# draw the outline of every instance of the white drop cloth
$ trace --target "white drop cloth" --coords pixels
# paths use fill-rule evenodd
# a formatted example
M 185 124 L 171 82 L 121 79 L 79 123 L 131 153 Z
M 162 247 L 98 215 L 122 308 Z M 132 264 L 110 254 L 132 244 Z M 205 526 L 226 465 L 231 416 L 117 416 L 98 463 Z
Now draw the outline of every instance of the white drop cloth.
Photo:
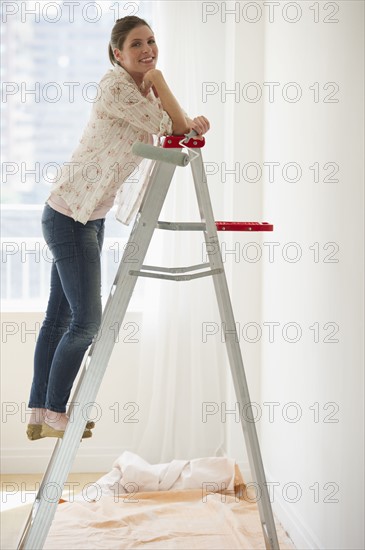
M 113 465 L 112 470 L 96 481 L 88 490 L 88 497 L 97 499 L 101 495 L 115 495 L 139 491 L 159 491 L 201 489 L 208 492 L 225 491 L 234 491 L 235 460 L 223 457 L 207 457 L 188 460 L 173 460 L 169 463 L 157 464 L 151 464 L 136 454 L 125 450 L 122 455 L 117 458 Z M 93 489 L 96 494 L 93 496 Z

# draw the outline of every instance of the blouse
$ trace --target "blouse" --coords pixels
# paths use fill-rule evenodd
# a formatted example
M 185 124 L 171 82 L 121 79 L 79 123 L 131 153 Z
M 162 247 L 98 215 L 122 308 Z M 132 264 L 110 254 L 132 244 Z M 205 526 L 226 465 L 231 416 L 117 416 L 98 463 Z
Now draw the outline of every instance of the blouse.
M 109 69 L 99 83 L 98 96 L 92 107 L 90 118 L 78 145 L 69 162 L 64 162 L 59 179 L 53 183 L 49 199 L 50 203 L 66 205 L 74 220 L 86 224 L 101 203 L 112 206 L 115 196 L 118 208 L 116 218 L 123 223 L 129 224 L 141 203 L 153 163 L 133 154 L 132 145 L 137 141 L 153 144 L 152 134 L 159 136 L 172 134 L 172 121 L 167 112 L 163 110 L 161 100 L 155 96 L 152 90 L 144 97 L 130 74 L 121 65 L 115 65 L 113 69 Z

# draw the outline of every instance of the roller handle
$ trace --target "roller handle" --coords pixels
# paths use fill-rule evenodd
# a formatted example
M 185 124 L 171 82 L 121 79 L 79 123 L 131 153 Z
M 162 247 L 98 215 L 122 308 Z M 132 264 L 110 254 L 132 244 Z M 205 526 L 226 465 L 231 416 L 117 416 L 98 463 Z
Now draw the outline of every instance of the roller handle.
M 162 161 L 183 167 L 188 165 L 190 160 L 188 155 L 174 149 L 165 149 L 160 147 L 156 147 L 151 145 L 140 142 L 135 142 L 132 147 L 132 152 L 136 155 L 153 160 Z M 191 130 L 186 136 L 186 141 L 198 134 L 195 130 Z
M 189 158 L 187 154 L 171 149 L 165 149 L 151 145 L 139 142 L 135 142 L 132 147 L 132 151 L 135 155 L 139 156 L 153 160 L 167 162 L 179 166 L 186 166 L 189 162 Z

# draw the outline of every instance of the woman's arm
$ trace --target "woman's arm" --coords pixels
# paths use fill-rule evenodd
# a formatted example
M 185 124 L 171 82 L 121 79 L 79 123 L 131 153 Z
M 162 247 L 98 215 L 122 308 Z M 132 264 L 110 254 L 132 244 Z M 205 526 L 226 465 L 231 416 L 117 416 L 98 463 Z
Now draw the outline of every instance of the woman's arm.
M 145 74 L 144 79 L 145 86 L 149 87 L 151 84 L 155 88 L 160 99 L 164 110 L 167 112 L 171 119 L 173 124 L 173 132 L 178 135 L 188 133 L 190 129 L 183 112 L 176 99 L 169 88 L 160 70 L 156 69 L 152 69 Z

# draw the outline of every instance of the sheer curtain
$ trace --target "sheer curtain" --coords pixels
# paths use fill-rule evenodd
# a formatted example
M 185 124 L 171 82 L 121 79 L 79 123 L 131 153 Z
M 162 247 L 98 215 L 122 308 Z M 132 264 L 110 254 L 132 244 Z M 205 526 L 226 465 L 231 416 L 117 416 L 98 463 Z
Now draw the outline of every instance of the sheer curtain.
M 210 339 L 205 334 L 207 328 L 221 330 L 212 277 L 185 282 L 145 279 L 145 299 L 140 333 L 141 351 L 137 380 L 138 388 L 139 422 L 134 425 L 133 450 L 150 462 L 166 462 L 176 458 L 190 458 L 206 456 L 221 456 L 225 454 L 225 424 L 221 418 L 221 403 L 225 401 L 228 367 L 225 347 L 219 336 Z M 214 28 L 207 29 L 202 22 L 201 2 L 154 2 L 153 28 L 159 48 L 159 66 L 182 107 L 191 118 L 203 114 L 210 120 L 212 129 L 220 125 L 202 102 L 201 91 L 204 74 L 208 75 L 224 52 L 217 48 L 213 59 L 211 47 L 214 43 Z M 191 232 L 156 231 L 145 262 L 149 265 L 177 266 L 198 264 L 206 260 L 203 233 Z M 160 219 L 167 221 L 199 221 L 199 215 L 190 166 L 177 169 Z M 206 135 L 207 144 L 203 151 L 213 158 L 215 143 L 208 146 L 212 132 Z M 214 196 L 219 200 L 219 190 Z M 217 79 L 223 77 L 215 72 Z

